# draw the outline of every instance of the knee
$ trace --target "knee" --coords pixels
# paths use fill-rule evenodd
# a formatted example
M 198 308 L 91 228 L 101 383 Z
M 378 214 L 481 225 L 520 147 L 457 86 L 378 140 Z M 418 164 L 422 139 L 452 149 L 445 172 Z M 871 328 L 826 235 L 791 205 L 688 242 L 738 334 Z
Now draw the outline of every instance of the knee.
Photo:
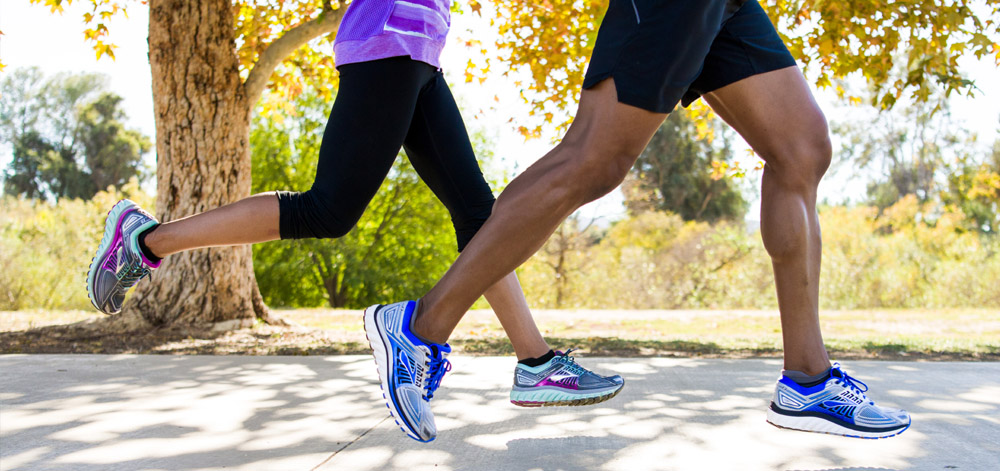
M 354 227 L 359 219 L 347 221 L 340 220 L 332 217 L 328 217 L 318 221 L 313 228 L 314 238 L 323 239 L 333 239 L 342 237 L 348 234 Z
M 614 143 L 601 145 L 590 142 L 569 144 L 570 152 L 576 157 L 571 160 L 571 169 L 566 174 L 567 183 L 577 188 L 584 203 L 595 200 L 611 192 L 622 183 L 644 147 L 640 146 L 621 143 Z
M 483 201 L 481 204 L 462 209 L 461 211 L 451 211 L 452 224 L 455 230 L 458 251 L 462 252 L 475 235 L 482 227 L 490 216 L 492 212 L 495 201 L 490 194 L 491 198 L 487 201 Z
M 805 131 L 797 133 L 792 139 L 785 139 L 761 153 L 765 160 L 779 178 L 781 182 L 787 186 L 815 189 L 831 164 L 832 156 L 832 146 L 827 125 L 825 120 L 820 114 L 811 125 L 807 126 Z
M 280 230 L 282 239 L 293 239 L 312 238 L 325 239 L 342 237 L 351 231 L 360 218 L 364 208 L 358 211 L 353 211 L 326 198 L 313 189 L 302 193 L 286 192 L 279 196 L 280 212 Z

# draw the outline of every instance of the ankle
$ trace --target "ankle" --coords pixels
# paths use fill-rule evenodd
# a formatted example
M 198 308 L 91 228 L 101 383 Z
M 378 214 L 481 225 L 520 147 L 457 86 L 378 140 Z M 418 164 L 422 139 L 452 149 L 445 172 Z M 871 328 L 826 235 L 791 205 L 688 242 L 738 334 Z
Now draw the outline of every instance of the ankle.
M 425 314 L 423 302 L 418 302 L 416 310 L 413 315 L 413 319 L 411 323 L 411 332 L 419 338 L 425 341 L 442 345 L 446 343 L 449 337 L 449 333 L 443 332 L 436 328 L 429 316 Z
M 535 367 L 540 366 L 546 363 L 555 357 L 555 352 L 551 349 L 543 354 L 533 357 L 519 359 L 518 363 L 531 367 Z
M 821 375 L 827 373 L 833 365 L 828 360 L 824 361 L 804 362 L 793 362 L 786 360 L 784 366 L 784 370 L 800 372 L 806 375 L 811 376 Z
M 154 232 L 160 227 L 160 224 L 156 224 L 138 235 L 137 239 L 139 247 L 145 257 L 152 263 L 157 263 L 162 260 L 162 256 L 158 255 L 157 251 L 151 246 L 155 240 Z

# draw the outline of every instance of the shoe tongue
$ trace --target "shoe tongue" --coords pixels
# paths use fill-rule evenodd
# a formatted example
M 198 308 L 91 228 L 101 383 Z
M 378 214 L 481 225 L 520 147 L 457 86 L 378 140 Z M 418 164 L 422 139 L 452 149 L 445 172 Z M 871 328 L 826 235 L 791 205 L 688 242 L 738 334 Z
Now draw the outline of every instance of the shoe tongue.
M 842 378 L 843 378 L 843 372 L 838 368 L 832 368 L 828 371 L 828 375 L 833 377 Z
M 432 356 L 437 357 L 441 357 L 446 356 L 451 352 L 451 348 L 449 344 L 427 344 L 430 348 Z

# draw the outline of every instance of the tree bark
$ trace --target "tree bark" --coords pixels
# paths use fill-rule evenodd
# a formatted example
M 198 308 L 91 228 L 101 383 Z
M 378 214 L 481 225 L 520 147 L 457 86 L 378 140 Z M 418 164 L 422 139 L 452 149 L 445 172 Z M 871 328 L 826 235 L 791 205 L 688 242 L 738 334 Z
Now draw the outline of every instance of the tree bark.
M 221 206 L 249 196 L 251 185 L 251 167 L 249 147 L 250 114 L 268 79 L 284 57 L 314 38 L 337 31 L 344 9 L 332 10 L 328 1 L 323 3 L 324 12 L 314 19 L 289 29 L 265 50 L 260 63 L 253 65 L 247 85 L 241 81 L 231 3 L 227 0 L 149 0 L 149 49 L 157 138 L 157 216 L 164 222 Z M 217 329 L 249 326 L 256 317 L 270 324 L 287 325 L 284 321 L 270 315 L 257 286 L 252 265 L 252 253 L 249 245 L 190 251 L 172 255 L 154 273 L 150 282 L 141 284 L 126 308 L 125 317 L 140 318 L 154 326 L 177 325 L 210 325 Z
M 249 141 L 249 105 L 240 79 L 231 6 L 229 0 L 150 0 L 149 47 L 157 138 L 157 216 L 165 222 L 227 204 L 249 195 L 251 184 Z M 250 246 L 196 250 L 172 255 L 153 273 L 151 282 L 141 284 L 129 309 L 154 325 L 180 324 L 185 325 L 216 324 L 232 327 L 250 325 L 255 317 L 267 317 L 254 278 Z

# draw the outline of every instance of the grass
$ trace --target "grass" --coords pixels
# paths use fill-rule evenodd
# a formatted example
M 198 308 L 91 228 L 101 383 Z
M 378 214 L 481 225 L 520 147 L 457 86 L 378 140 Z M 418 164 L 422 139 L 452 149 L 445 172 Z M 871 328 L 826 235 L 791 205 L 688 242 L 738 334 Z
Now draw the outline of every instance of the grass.
M 591 355 L 628 356 L 674 355 L 724 357 L 781 356 L 780 320 L 776 311 L 638 311 L 538 310 L 534 314 L 542 333 L 555 349 L 577 348 Z M 821 320 L 826 345 L 835 358 L 849 358 L 1000 360 L 1000 311 L 983 309 L 885 310 L 822 311 Z M 333 354 L 363 352 L 366 344 L 358 310 L 300 309 L 274 311 L 277 315 L 308 330 L 321 332 L 321 342 L 315 336 L 303 337 L 302 346 L 297 344 L 294 336 L 278 345 L 268 345 L 268 336 L 248 331 L 239 343 L 221 348 L 213 346 L 226 336 L 185 342 L 183 338 L 159 349 L 165 353 Z M 512 348 L 492 311 L 480 310 L 467 314 L 454 333 L 451 342 L 456 351 L 467 354 L 504 355 L 512 353 Z M 103 317 L 99 314 L 85 311 L 20 311 L 0 313 L 0 332 L 12 332 Z

